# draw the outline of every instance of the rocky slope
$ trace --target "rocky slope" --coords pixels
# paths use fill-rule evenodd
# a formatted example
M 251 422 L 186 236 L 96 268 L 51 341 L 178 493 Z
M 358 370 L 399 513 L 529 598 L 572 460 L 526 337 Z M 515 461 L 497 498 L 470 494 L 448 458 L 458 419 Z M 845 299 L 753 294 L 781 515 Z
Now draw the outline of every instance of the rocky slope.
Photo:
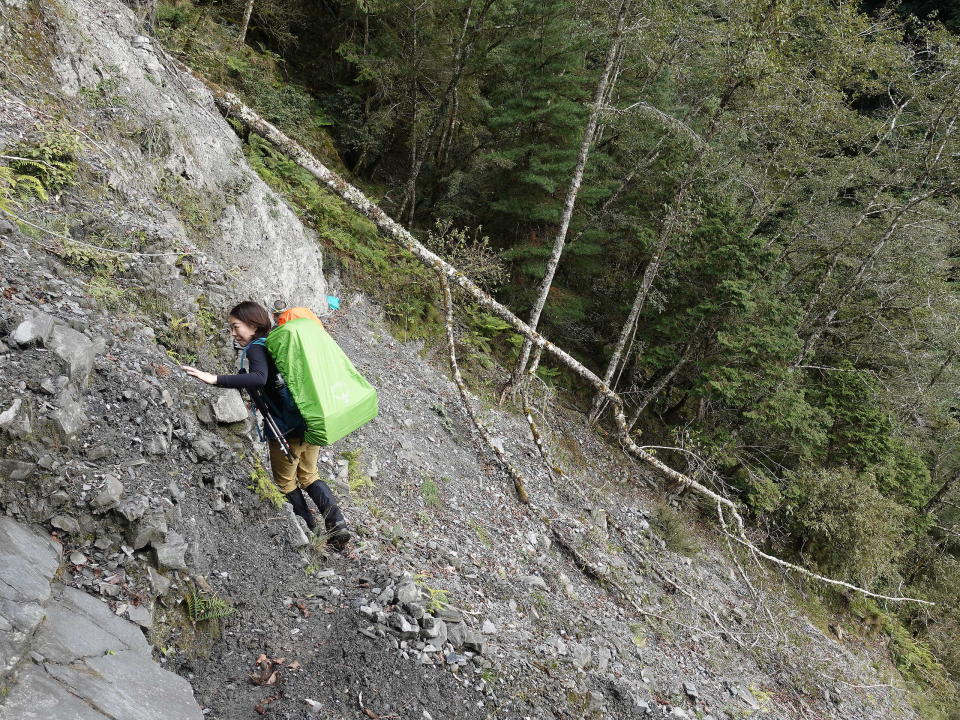
M 106 616 L 142 626 L 158 663 L 189 681 L 205 717 L 452 718 L 652 717 L 913 718 L 901 686 L 873 648 L 828 634 L 811 623 L 788 598 L 803 591 L 733 555 L 710 528 L 698 528 L 698 543 L 683 542 L 648 488 L 656 484 L 559 407 L 548 440 L 571 476 L 557 481 L 544 471 L 524 418 L 490 409 L 484 413 L 506 451 L 529 477 L 534 512 L 515 502 L 509 479 L 477 442 L 449 378 L 413 347 L 392 338 L 374 301 L 323 277 L 319 245 L 290 209 L 245 165 L 239 141 L 198 82 L 175 71 L 124 5 L 108 2 L 1 0 L 0 149 L 36 146 L 56 130 L 79 137 L 78 183 L 22 209 L 23 227 L 2 222 L 0 237 L 0 505 L 6 515 L 51 535 L 62 549 L 36 539 L 58 558 L 37 563 L 48 585 L 56 561 L 60 597 Z M 381 418 L 324 452 L 324 465 L 358 535 L 353 557 L 326 554 L 309 542 L 289 515 L 255 493 L 264 449 L 251 440 L 246 412 L 237 394 L 200 386 L 181 375 L 165 348 L 226 371 L 233 359 L 222 328 L 227 308 L 242 297 L 305 303 L 323 312 L 328 284 L 343 296 L 343 309 L 327 318 L 328 328 L 381 394 Z M 43 630 L 52 641 L 0 622 L 8 657 L 0 715 L 19 717 L 15 699 L 51 677 L 50 657 L 38 643 L 58 641 L 55 606 L 47 604 Z M 87 663 L 118 665 L 130 673 L 145 655 L 132 636 L 127 645 L 85 655 Z M 141 695 L 137 717 L 193 717 L 171 704 L 157 714 L 149 695 Z M 9 546 L 7 539 L 0 562 L 13 568 Z M 108 246 L 125 254 L 103 254 L 89 245 Z

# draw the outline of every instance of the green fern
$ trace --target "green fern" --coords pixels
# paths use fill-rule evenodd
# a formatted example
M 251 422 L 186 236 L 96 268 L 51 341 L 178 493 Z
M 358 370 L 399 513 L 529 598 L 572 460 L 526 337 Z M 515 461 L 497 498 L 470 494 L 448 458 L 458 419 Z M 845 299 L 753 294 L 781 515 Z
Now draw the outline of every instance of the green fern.
M 26 183 L 28 178 L 31 180 L 29 190 L 45 201 L 47 192 L 54 192 L 76 183 L 77 159 L 82 149 L 78 136 L 68 132 L 50 130 L 46 132 L 38 144 L 21 144 L 11 149 L 8 157 L 13 171 L 21 178 L 21 182 Z M 38 187 L 43 191 L 42 195 L 37 192 Z
M 48 198 L 46 190 L 38 179 L 30 175 L 22 175 L 9 166 L 0 166 L 0 211 L 11 215 L 21 205 L 20 200 L 35 197 L 42 202 L 46 202 Z
M 184 593 L 184 599 L 189 619 L 194 623 L 227 617 L 235 613 L 236 609 L 225 600 L 216 595 L 204 595 L 193 588 Z

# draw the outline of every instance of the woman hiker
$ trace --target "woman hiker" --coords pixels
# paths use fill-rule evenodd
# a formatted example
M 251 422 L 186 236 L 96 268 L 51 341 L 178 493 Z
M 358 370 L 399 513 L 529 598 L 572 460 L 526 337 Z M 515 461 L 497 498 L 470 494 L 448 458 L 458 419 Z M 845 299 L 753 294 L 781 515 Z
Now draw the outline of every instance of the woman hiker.
M 284 383 L 262 340 L 271 331 L 272 321 L 265 307 L 251 301 L 244 301 L 235 306 L 229 313 L 229 325 L 234 342 L 244 350 L 249 363 L 249 371 L 228 375 L 216 375 L 188 366 L 180 366 L 187 374 L 205 383 L 221 387 L 247 389 L 261 414 L 268 412 L 268 405 L 274 408 L 288 408 L 298 414 L 288 393 L 280 394 Z M 286 454 L 266 421 L 263 428 L 269 440 L 270 463 L 274 479 L 298 516 L 304 519 L 311 531 L 318 525 L 308 508 L 301 489 L 308 494 L 324 517 L 328 541 L 336 550 L 342 550 L 351 537 L 343 515 L 327 484 L 319 478 L 318 468 L 319 446 L 304 443 L 302 430 L 286 438 L 293 456 L 292 460 Z M 301 417 L 298 425 L 305 428 Z

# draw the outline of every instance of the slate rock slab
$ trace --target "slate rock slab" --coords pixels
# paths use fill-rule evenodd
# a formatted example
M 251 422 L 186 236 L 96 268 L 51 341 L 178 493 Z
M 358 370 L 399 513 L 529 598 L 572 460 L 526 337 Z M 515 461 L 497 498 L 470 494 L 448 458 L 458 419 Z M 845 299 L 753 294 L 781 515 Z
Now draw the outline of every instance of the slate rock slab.
M 96 355 L 96 347 L 93 342 L 88 336 L 65 325 L 56 324 L 53 329 L 46 344 L 67 366 L 70 380 L 80 387 L 86 387 L 93 368 Z
M 45 616 L 43 607 L 50 597 L 51 592 L 50 583 L 60 564 L 61 552 L 60 546 L 44 533 L 21 524 L 8 517 L 0 517 L 0 674 L 8 673 L 19 660 L 25 649 L 25 641 Z
M 55 321 L 53 317 L 40 311 L 35 311 L 25 318 L 14 330 L 10 337 L 14 345 L 24 347 L 45 342 L 53 330 Z
M 0 649 L 4 679 L 9 691 L 0 703 L 0 720 L 200 720 L 204 717 L 186 680 L 161 668 L 151 658 L 151 649 L 138 625 L 116 615 L 106 603 L 77 589 L 51 583 L 61 560 L 60 546 L 40 530 L 0 516 Z

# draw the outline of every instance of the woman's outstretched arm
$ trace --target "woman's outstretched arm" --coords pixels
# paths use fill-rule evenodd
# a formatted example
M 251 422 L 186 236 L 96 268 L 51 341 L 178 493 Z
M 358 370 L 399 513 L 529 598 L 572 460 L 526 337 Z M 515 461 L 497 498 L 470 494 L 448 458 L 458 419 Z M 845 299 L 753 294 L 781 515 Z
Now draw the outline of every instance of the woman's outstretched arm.
M 247 356 L 250 367 L 249 372 L 224 375 L 216 375 L 188 366 L 180 366 L 187 374 L 205 383 L 221 387 L 254 389 L 264 387 L 267 381 L 268 369 L 266 350 L 262 345 L 253 345 L 248 348 Z

